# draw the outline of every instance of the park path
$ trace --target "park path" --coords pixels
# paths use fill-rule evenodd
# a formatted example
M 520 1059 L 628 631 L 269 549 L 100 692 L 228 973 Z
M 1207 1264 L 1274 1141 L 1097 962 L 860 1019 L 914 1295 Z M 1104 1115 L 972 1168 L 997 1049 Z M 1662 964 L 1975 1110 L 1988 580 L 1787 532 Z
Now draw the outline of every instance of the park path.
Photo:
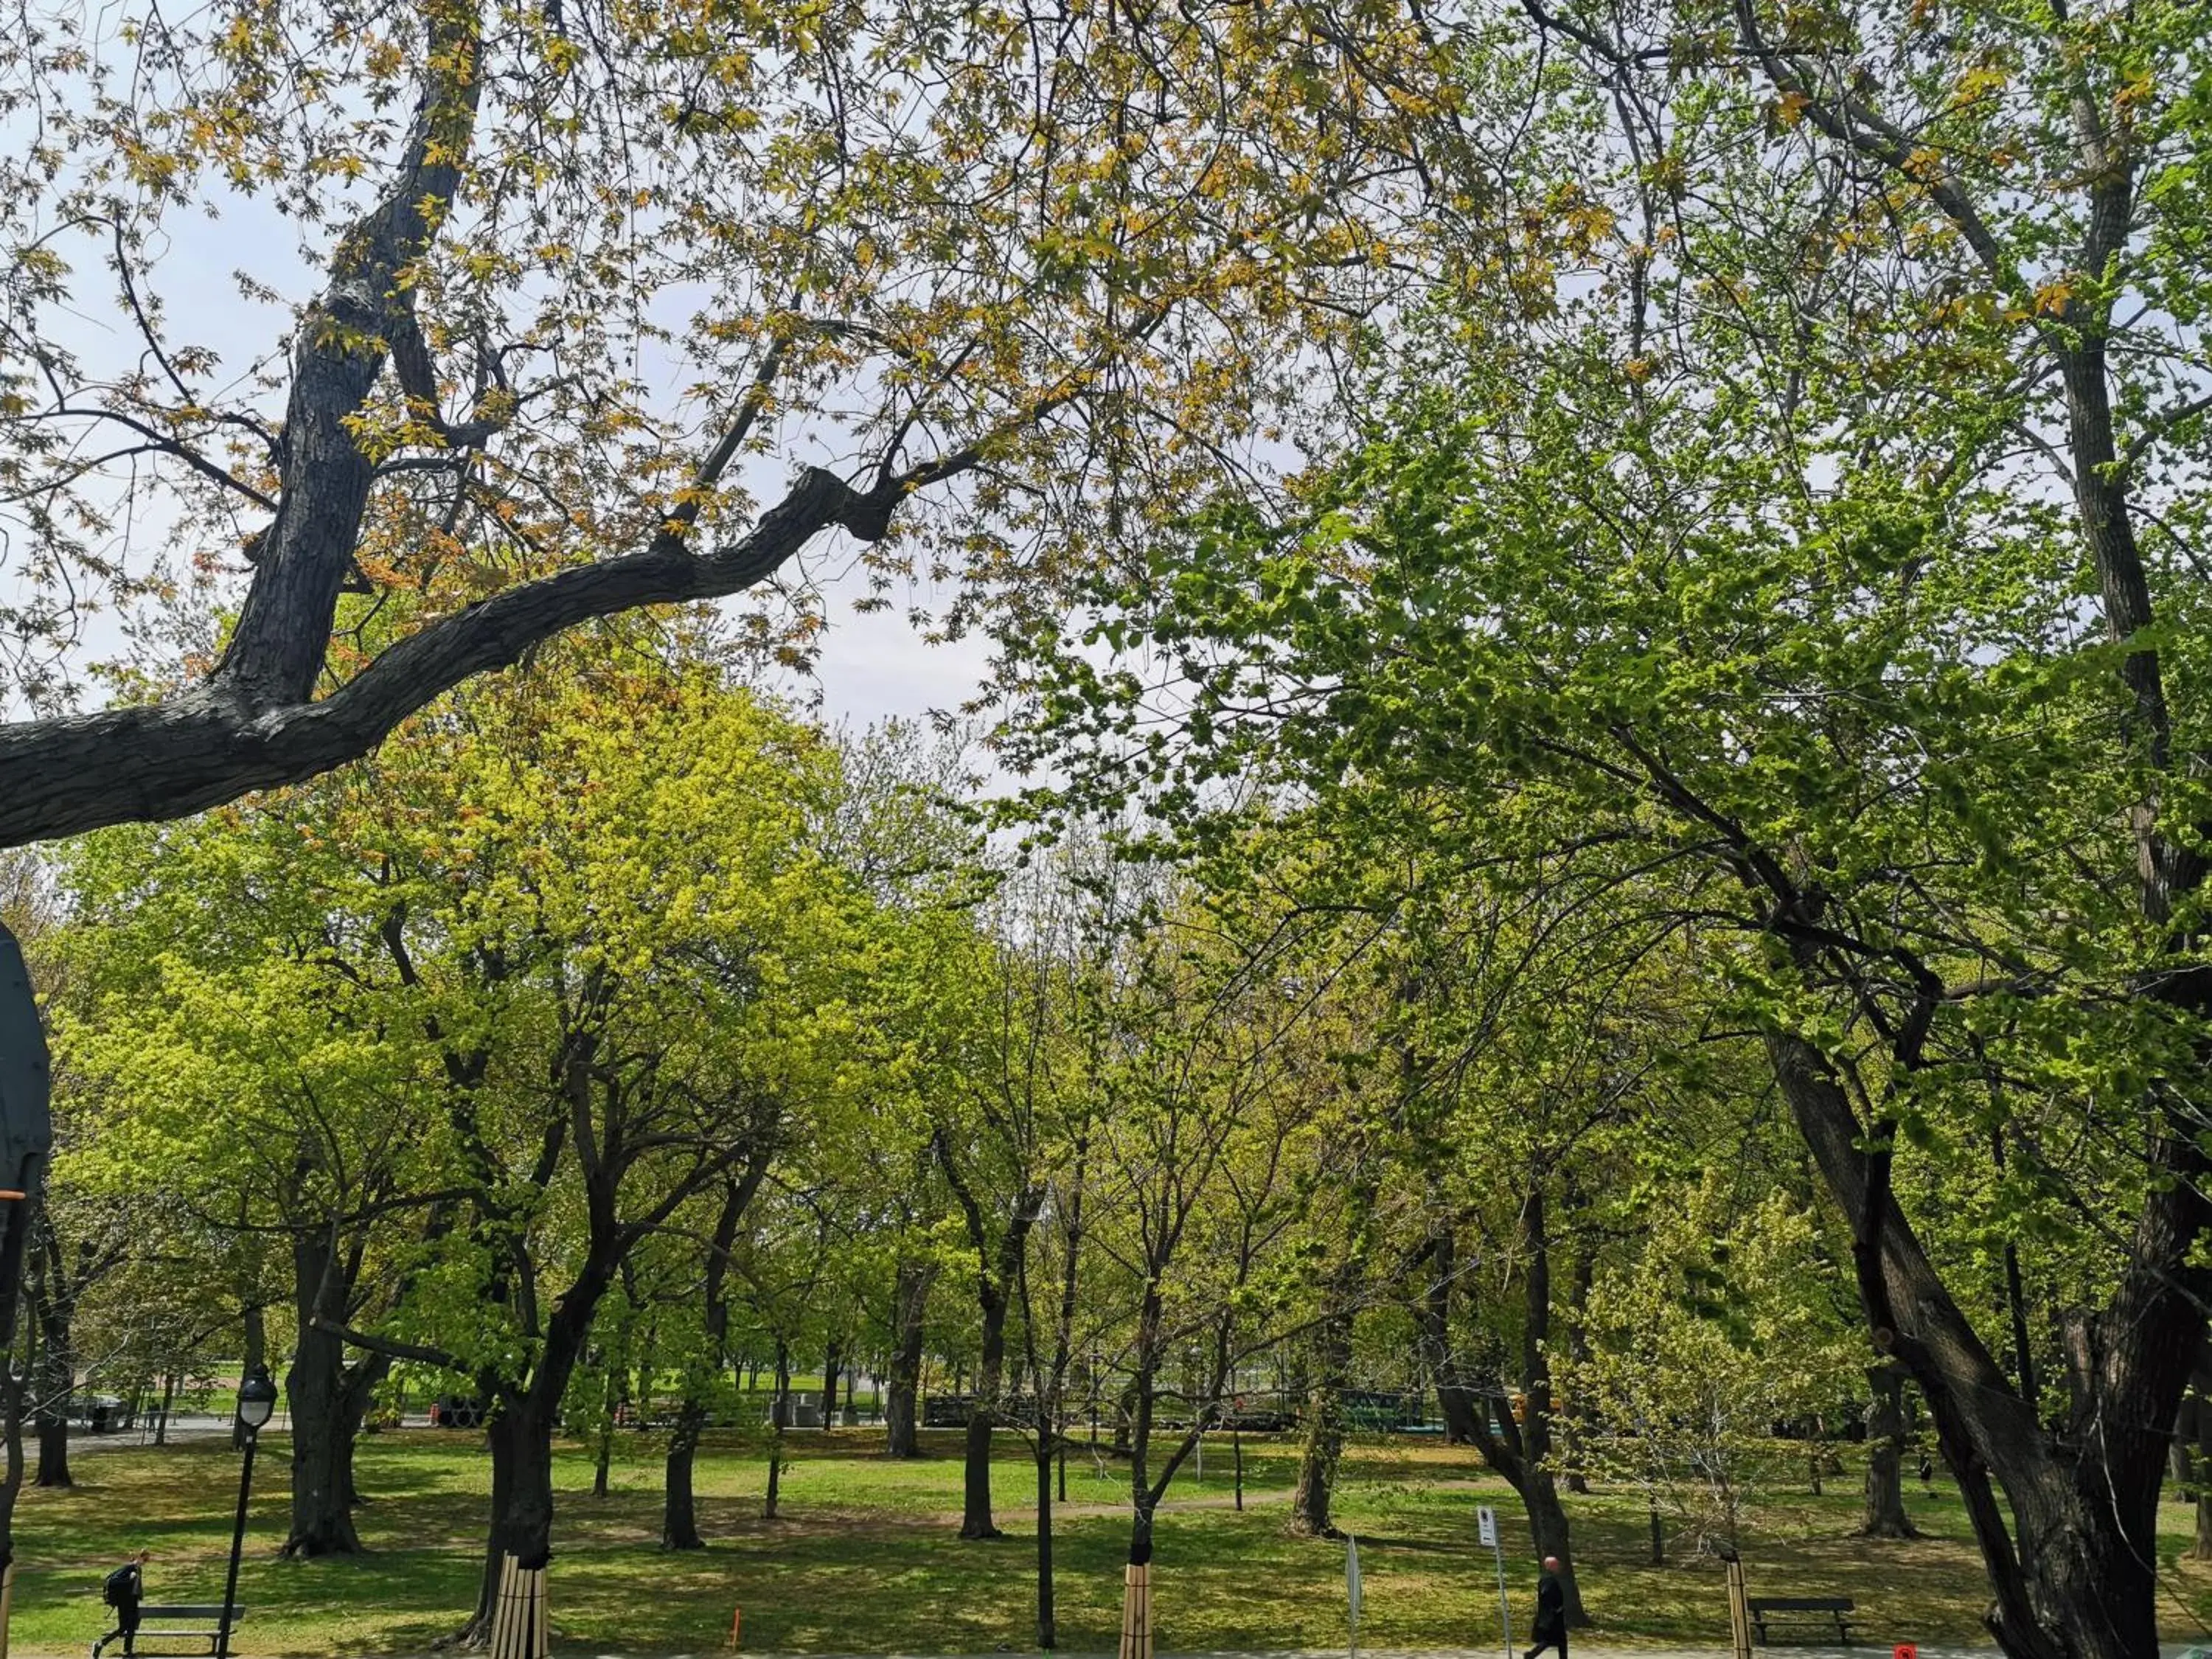
M 1654 1646 L 1617 1645 L 1594 1640 L 1575 1644 L 1575 1651 L 1598 1659 L 1732 1659 L 1733 1650 L 1725 1644 Z M 1042 1653 L 1004 1650 L 984 1656 L 747 1654 L 744 1659 L 1117 1659 L 1113 1651 Z M 1160 1651 L 1155 1659 L 1347 1659 L 1346 1649 L 1274 1650 Z M 1755 1650 L 1775 1659 L 1881 1659 L 1887 1644 L 1863 1643 L 1855 1646 L 1794 1644 Z M 1510 1659 L 1498 1646 L 1399 1650 L 1362 1646 L 1356 1659 Z M 1992 1644 L 1978 1646 L 1918 1646 L 1919 1659 L 1998 1659 L 1998 1650 Z M 2177 1641 L 2160 1644 L 2161 1659 L 2212 1659 L 2212 1646 Z M 729 1659 L 727 1653 L 668 1656 L 670 1659 Z M 609 1654 L 593 1659 L 623 1659 Z M 1523 1645 L 1516 1642 L 1514 1659 Z
M 1126 1493 L 1110 1500 L 1075 1498 L 1054 1503 L 1055 1519 L 1085 1518 L 1127 1515 L 1131 1503 Z M 1237 1503 L 1234 1490 L 1194 1498 L 1178 1498 L 1162 1501 L 1158 1512 L 1230 1510 Z M 1242 1501 L 1247 1508 L 1287 1502 L 1294 1494 L 1295 1487 L 1247 1487 Z M 1429 1490 L 1498 1491 L 1503 1483 L 1497 1479 L 1455 1478 L 1426 1483 Z M 1035 1500 L 1001 1501 L 994 1497 L 994 1513 L 1009 1516 L 1035 1516 Z M 1363 1659 L 1402 1659 L 1385 1650 L 1363 1650 Z M 938 1513 L 937 1521 L 958 1523 L 963 1511 L 950 1509 Z M 1475 1650 L 1432 1650 L 1433 1659 L 1453 1659 L 1455 1655 Z M 1094 1656 L 1060 1655 L 1056 1659 L 1095 1659 Z M 1246 1659 L 1283 1659 L 1281 1655 L 1254 1655 Z M 1212 1656 L 1178 1655 L 1172 1659 L 1208 1659 Z M 848 1659 L 843 1656 L 822 1656 L 817 1659 Z M 1126 1466 L 1116 1466 L 1116 1471 L 1126 1479 Z M 1812 1650 L 1796 1650 L 1800 1659 Z M 1157 1659 L 1171 1659 L 1163 1653 Z M 1867 1659 L 1863 1650 L 1857 1659 Z
M 963 1655 L 793 1653 L 746 1653 L 743 1659 L 1117 1659 L 1113 1650 L 1062 1650 L 1050 1654 L 1001 1649 L 985 1653 Z M 1577 1652 L 1598 1659 L 1732 1659 L 1732 1650 L 1725 1645 L 1616 1645 L 1594 1640 L 1576 1644 Z M 1155 1659 L 1350 1659 L 1345 1649 L 1320 1650 L 1162 1650 Z M 1494 1646 L 1416 1649 L 1360 1648 L 1356 1659 L 1518 1659 Z M 1882 1659 L 1882 1643 L 1847 1646 L 1793 1644 L 1758 1652 L 1780 1659 Z M 594 1653 L 590 1650 L 556 1641 L 556 1659 L 732 1659 L 726 1649 L 681 1654 Z M 1922 1646 L 1917 1649 L 1918 1659 L 1997 1659 L 1995 1646 Z M 2212 1646 L 2170 1640 L 2160 1644 L 2161 1659 L 2212 1659 Z M 81 1648 L 64 1653 L 16 1649 L 10 1659 L 82 1659 Z M 388 1655 L 383 1659 L 451 1659 L 450 1654 Z
M 1125 1494 L 1111 1500 L 1071 1499 L 1054 1502 L 1053 1513 L 1055 1520 L 1124 1516 L 1130 1512 L 1130 1498 Z M 1161 1514 L 1196 1510 L 1232 1510 L 1237 1500 L 1233 1491 L 1197 1498 L 1164 1499 L 1157 1508 Z M 1293 1494 L 1294 1487 L 1255 1489 L 1247 1487 L 1243 1501 L 1246 1509 L 1287 1502 Z M 993 1505 L 994 1516 L 1034 1516 L 1036 1507 L 1033 1498 L 1019 1502 L 1005 1501 L 994 1497 Z M 947 1510 L 937 1512 L 935 1522 L 958 1525 L 963 1511 Z M 1058 1659 L 1090 1659 L 1087 1656 L 1061 1655 Z
M 1615 1645 L 1595 1641 L 1576 1644 L 1576 1651 L 1599 1659 L 1732 1659 L 1732 1650 L 1724 1644 L 1662 1646 Z M 1040 1653 L 1001 1650 L 991 1654 L 969 1656 L 793 1654 L 747 1654 L 744 1659 L 1117 1659 L 1113 1651 Z M 1161 1651 L 1155 1659 L 1348 1659 L 1346 1649 L 1275 1650 Z M 1498 1646 L 1400 1650 L 1361 1647 L 1356 1659 L 1510 1659 Z M 1882 1659 L 1882 1644 L 1862 1644 L 1854 1647 L 1794 1644 L 1756 1651 L 1781 1659 Z M 1919 1659 L 1997 1659 L 1995 1645 L 1978 1646 L 1920 1646 Z M 2212 1659 L 2212 1648 L 2179 1642 L 2161 1644 L 2161 1659 Z M 661 1656 L 656 1659 L 730 1659 L 726 1650 Z M 603 1655 L 591 1659 L 635 1659 L 630 1656 Z M 582 1659 L 571 1653 L 559 1659 Z

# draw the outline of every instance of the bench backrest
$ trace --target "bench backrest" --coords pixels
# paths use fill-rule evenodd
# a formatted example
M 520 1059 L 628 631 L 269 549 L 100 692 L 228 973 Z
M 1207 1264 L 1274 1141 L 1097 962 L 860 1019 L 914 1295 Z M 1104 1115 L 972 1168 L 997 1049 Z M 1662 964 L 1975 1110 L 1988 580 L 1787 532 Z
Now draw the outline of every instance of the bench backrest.
M 141 1618 L 155 1618 L 221 1620 L 224 1612 L 223 1604 L 168 1604 L 141 1603 L 138 1609 Z M 245 1604 L 232 1604 L 229 1610 L 232 1621 L 236 1622 L 245 1618 L 247 1610 Z
M 1796 1598 L 1748 1598 L 1748 1607 L 1754 1612 L 1792 1611 L 1826 1612 L 1849 1612 L 1854 1610 L 1854 1602 L 1846 1597 L 1799 1597 Z

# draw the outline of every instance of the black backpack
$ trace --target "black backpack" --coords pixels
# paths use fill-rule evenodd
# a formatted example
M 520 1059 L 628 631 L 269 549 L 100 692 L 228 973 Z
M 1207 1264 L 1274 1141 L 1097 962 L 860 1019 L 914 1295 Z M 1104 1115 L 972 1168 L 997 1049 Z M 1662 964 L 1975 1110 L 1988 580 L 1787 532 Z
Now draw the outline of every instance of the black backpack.
M 136 1564 L 126 1564 L 111 1571 L 104 1581 L 104 1599 L 106 1605 L 115 1607 L 125 1606 L 137 1600 L 135 1580 L 137 1572 Z

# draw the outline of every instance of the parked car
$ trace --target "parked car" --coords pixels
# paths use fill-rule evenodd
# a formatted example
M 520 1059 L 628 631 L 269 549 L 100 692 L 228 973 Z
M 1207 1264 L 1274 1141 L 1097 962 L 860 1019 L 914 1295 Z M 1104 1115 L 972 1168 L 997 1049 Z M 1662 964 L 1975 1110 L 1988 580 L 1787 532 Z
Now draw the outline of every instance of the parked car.
M 130 1403 L 113 1395 L 93 1394 L 79 1397 L 70 1413 L 72 1420 L 82 1425 L 89 1433 L 99 1434 L 118 1430 L 126 1430 L 135 1425 L 135 1413 Z
M 1267 1434 L 1285 1432 L 1297 1425 L 1298 1416 L 1296 1403 L 1275 1393 L 1241 1395 L 1222 1404 L 1218 1420 L 1222 1427 L 1249 1433 Z
M 429 1409 L 429 1421 L 433 1426 L 457 1429 L 472 1429 L 483 1426 L 485 1419 L 485 1406 L 483 1401 L 471 1396 L 449 1395 L 434 1399 Z

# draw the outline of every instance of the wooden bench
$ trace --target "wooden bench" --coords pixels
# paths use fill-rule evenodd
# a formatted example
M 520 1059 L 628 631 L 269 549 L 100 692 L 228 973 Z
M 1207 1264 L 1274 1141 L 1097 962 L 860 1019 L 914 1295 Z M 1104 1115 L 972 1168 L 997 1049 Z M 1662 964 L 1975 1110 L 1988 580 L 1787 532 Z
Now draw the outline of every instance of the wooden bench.
M 148 1602 L 139 1605 L 140 1624 L 126 1640 L 119 1627 L 100 1638 L 92 1647 L 92 1659 L 100 1659 L 103 1650 L 112 1644 L 122 1643 L 124 1652 L 138 1659 L 165 1656 L 169 1659 L 198 1659 L 201 1649 L 167 1645 L 180 1643 L 204 1644 L 204 1653 L 210 1657 L 217 1653 L 222 1632 L 223 1604 L 158 1604 Z M 242 1604 L 233 1604 L 228 1622 L 234 1626 L 244 1619 L 247 1608 Z
M 1847 1597 L 1832 1596 L 1828 1597 L 1783 1597 L 1748 1598 L 1747 1606 L 1760 1646 L 1769 1644 L 1768 1624 L 1771 1615 L 1784 1614 L 1787 1622 L 1809 1625 L 1822 1621 L 1813 1615 L 1832 1621 L 1837 1640 L 1843 1645 L 1850 1645 L 1848 1615 L 1854 1611 L 1854 1602 Z M 1795 1616 L 1806 1615 L 1802 1620 Z

